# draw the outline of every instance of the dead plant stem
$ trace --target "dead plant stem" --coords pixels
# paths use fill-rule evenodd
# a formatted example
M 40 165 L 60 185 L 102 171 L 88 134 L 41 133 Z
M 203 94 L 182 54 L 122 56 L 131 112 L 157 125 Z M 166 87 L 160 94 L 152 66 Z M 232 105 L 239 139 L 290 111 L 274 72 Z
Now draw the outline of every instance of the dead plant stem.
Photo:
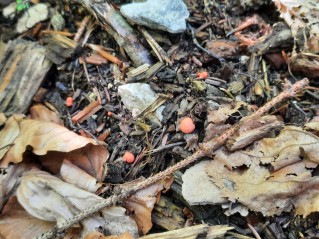
M 298 92 L 302 90 L 308 84 L 308 80 L 306 78 L 297 82 L 293 85 L 287 83 L 284 91 L 267 103 L 257 111 L 250 116 L 244 118 L 238 123 L 234 125 L 229 129 L 219 136 L 202 145 L 199 150 L 192 155 L 174 165 L 159 173 L 153 176 L 148 178 L 134 186 L 128 189 L 123 190 L 120 194 L 112 196 L 84 210 L 80 213 L 72 218 L 62 223 L 57 225 L 51 230 L 45 233 L 38 237 L 38 239 L 51 238 L 71 227 L 73 225 L 92 214 L 101 210 L 106 207 L 111 206 L 116 203 L 124 199 L 138 191 L 162 179 L 171 175 L 175 172 L 193 163 L 199 159 L 205 156 L 211 156 L 213 152 L 225 143 L 247 120 L 253 117 L 259 117 L 263 115 L 267 112 L 273 107 L 279 103 L 289 98 L 292 98 L 296 96 Z

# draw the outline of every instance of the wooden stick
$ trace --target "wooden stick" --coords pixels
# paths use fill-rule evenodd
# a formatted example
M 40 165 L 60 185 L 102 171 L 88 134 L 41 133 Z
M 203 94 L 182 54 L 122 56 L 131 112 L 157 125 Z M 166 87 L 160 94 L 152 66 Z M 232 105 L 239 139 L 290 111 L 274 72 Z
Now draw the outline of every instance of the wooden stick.
M 137 67 L 146 63 L 152 65 L 150 57 L 150 53 L 139 41 L 137 36 L 132 28 L 117 10 L 112 7 L 112 5 L 105 1 L 80 0 L 80 2 L 96 19 L 101 26 L 116 40 L 120 47 L 123 47 L 133 62 L 136 67 Z
M 121 194 L 115 195 L 112 196 L 95 205 L 84 210 L 79 214 L 68 220 L 56 226 L 51 230 L 44 234 L 37 238 L 52 238 L 58 233 L 62 232 L 83 219 L 92 214 L 99 211 L 104 208 L 112 205 L 124 199 L 138 191 L 164 178 L 169 176 L 175 172 L 187 166 L 196 161 L 204 156 L 211 156 L 213 152 L 221 146 L 244 124 L 246 120 L 252 117 L 259 117 L 263 115 L 267 112 L 273 107 L 277 104 L 287 99 L 295 97 L 299 91 L 300 91 L 309 83 L 308 79 L 304 79 L 299 81 L 294 84 L 295 85 L 286 84 L 286 88 L 284 91 L 267 103 L 257 111 L 250 116 L 244 118 L 238 123 L 234 125 L 229 129 L 219 136 L 213 139 L 206 143 L 202 144 L 201 148 L 192 155 L 174 165 L 159 173 L 147 179 L 128 189 L 122 191 Z

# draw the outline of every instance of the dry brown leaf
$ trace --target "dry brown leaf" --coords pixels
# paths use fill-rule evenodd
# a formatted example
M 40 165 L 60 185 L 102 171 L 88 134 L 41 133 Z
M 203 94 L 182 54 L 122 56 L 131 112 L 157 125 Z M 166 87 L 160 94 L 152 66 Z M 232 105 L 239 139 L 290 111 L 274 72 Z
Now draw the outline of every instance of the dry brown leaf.
M 144 235 L 151 229 L 152 225 L 151 214 L 154 206 L 157 201 L 157 197 L 163 189 L 168 190 L 173 181 L 173 178 L 168 178 L 157 182 L 146 188 L 139 191 L 132 196 L 128 198 L 123 206 L 128 210 L 133 213 L 132 217 L 134 218 L 138 225 L 139 229 Z
M 101 187 L 102 187 L 102 183 L 97 182 L 97 179 L 84 171 L 69 161 L 68 160 L 64 160 L 60 170 L 60 174 L 62 179 L 66 182 L 74 185 L 84 190 L 89 192 L 94 193 Z
M 31 147 L 33 153 L 37 155 L 45 155 L 48 151 L 69 152 L 81 148 L 89 144 L 97 145 L 98 144 L 95 140 L 82 137 L 69 130 L 66 128 L 56 124 L 48 122 L 44 122 L 30 119 L 21 119 L 21 116 L 17 121 L 17 116 L 14 116 L 8 119 L 9 122 L 1 132 L 0 131 L 1 136 L 11 139 L 6 141 L 5 145 L 11 142 L 14 144 L 8 151 L 2 158 L 0 163 L 0 167 L 6 168 L 9 163 L 17 163 L 22 161 L 23 153 L 26 151 L 27 147 Z
M 238 201 L 252 210 L 261 212 L 266 216 L 278 215 L 285 211 L 288 212 L 296 207 L 296 213 L 305 216 L 311 213 L 319 210 L 319 205 L 317 201 L 319 193 L 319 177 L 311 177 L 311 170 L 307 169 L 306 162 L 299 162 L 292 166 L 288 166 L 280 170 L 281 172 L 270 173 L 266 167 L 253 164 L 246 170 L 242 170 L 238 169 L 231 171 L 225 167 L 221 170 L 220 162 L 216 161 L 211 161 L 206 170 L 209 176 L 211 176 L 214 183 L 221 189 L 223 197 L 228 197 L 230 201 L 234 202 Z
M 245 150 L 241 150 L 231 153 L 223 148 L 216 151 L 215 159 L 221 161 L 229 168 L 236 167 L 244 165 L 248 166 L 253 162 L 259 162 L 263 164 L 271 164 L 274 168 L 274 170 L 278 170 L 281 168 L 302 160 L 301 156 L 306 155 L 308 159 L 316 163 L 319 163 L 319 138 L 312 134 L 297 127 L 291 127 L 285 127 L 276 138 L 265 138 L 254 143 L 252 146 Z
M 318 137 L 299 128 L 295 127 L 287 127 L 275 138 L 266 138 L 254 143 L 249 149 L 231 153 L 224 149 L 220 149 L 215 156 L 215 160 L 210 162 L 206 167 L 206 171 L 213 181 L 220 189 L 223 197 L 227 197 L 232 202 L 239 202 L 253 210 L 261 212 L 265 215 L 269 216 L 296 209 L 296 213 L 305 216 L 311 213 L 319 210 L 318 196 L 319 194 L 319 176 L 312 176 L 313 168 L 317 168 L 319 161 L 319 142 Z M 250 168 L 241 168 L 230 170 L 229 168 L 237 167 L 245 165 Z M 272 164 L 273 168 L 269 168 L 268 164 Z
M 20 178 L 22 174 L 28 171 L 32 168 L 33 164 L 29 163 L 23 163 L 25 162 L 13 165 L 8 165 L 10 166 L 6 169 L 5 173 L 0 173 L 0 212 L 3 207 L 8 199 L 13 195 L 14 195 L 16 187 L 18 187 L 18 186 L 20 182 Z
M 241 106 L 245 104 L 246 103 L 239 101 L 237 101 L 232 104 L 223 104 L 218 107 L 218 109 L 213 109 L 210 107 L 208 107 L 207 112 L 207 122 L 209 123 L 220 124 L 224 124 L 230 115 L 238 111 L 238 110 Z
M 83 210 L 102 201 L 103 199 L 96 195 L 80 189 L 57 178 L 43 171 L 37 170 L 28 172 L 22 177 L 20 185 L 17 191 L 17 196 L 20 203 L 26 211 L 35 217 L 47 221 L 55 221 L 59 224 L 64 222 L 68 219 L 78 214 Z M 81 237 L 82 237 L 100 227 L 114 235 L 118 235 L 127 231 L 136 237 L 137 233 L 137 227 L 135 221 L 125 214 L 125 209 L 121 207 L 109 207 L 102 210 L 103 218 L 98 212 L 80 222 L 83 228 Z
M 86 235 L 84 239 L 135 239 L 130 235 L 131 234 L 127 232 L 117 236 L 118 235 L 105 236 L 101 233 L 97 232 L 93 232 Z
M 56 174 L 60 172 L 60 169 L 63 162 L 66 159 L 73 163 L 86 172 L 94 177 L 100 182 L 102 181 L 102 176 L 105 163 L 109 157 L 109 153 L 104 146 L 100 145 L 95 145 L 89 144 L 84 147 L 67 153 L 59 152 L 49 152 L 45 155 L 38 158 L 43 164 L 51 173 Z
M 51 229 L 55 224 L 55 223 L 44 221 L 39 219 L 32 216 L 24 210 L 18 202 L 14 196 L 9 199 L 0 216 L 0 238 L 14 238 L 19 239 L 17 238 L 31 239 Z
M 291 28 L 293 36 L 296 36 L 298 30 L 307 27 L 310 31 L 310 36 L 319 35 L 319 30 L 318 21 L 319 15 L 318 0 L 302 0 L 304 1 L 296 0 L 273 0 L 273 1 L 277 7 L 281 14 L 280 15 Z
M 7 119 L 4 113 L 0 112 L 0 126 L 1 126 L 5 123 Z
M 12 145 L 15 140 L 19 135 L 20 131 L 19 123 L 23 118 L 25 116 L 21 115 L 14 115 L 8 119 L 5 123 L 5 124 L 4 128 L 0 131 L 0 160 L 6 154 Z
M 30 114 L 30 118 L 36 120 L 42 121 L 55 123 L 62 126 L 64 125 L 62 120 L 61 120 L 59 116 L 56 112 L 51 110 L 42 104 L 39 103 L 34 105 L 29 109 Z

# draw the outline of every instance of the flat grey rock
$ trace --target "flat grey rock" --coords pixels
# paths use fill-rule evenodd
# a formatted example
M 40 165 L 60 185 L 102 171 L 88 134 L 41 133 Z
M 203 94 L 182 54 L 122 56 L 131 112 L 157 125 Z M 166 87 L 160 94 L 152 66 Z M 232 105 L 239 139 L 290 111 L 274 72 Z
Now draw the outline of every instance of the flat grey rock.
M 185 200 L 191 205 L 195 205 L 218 204 L 227 202 L 226 198 L 221 197 L 221 192 L 219 188 L 211 181 L 210 177 L 206 174 L 205 170 L 206 166 L 210 161 L 203 161 L 199 163 L 186 170 L 182 177 L 183 182 L 182 187 L 182 194 Z
M 19 19 L 16 28 L 16 30 L 19 34 L 28 30 L 38 23 L 47 19 L 48 18 L 49 10 L 47 5 L 43 3 L 39 3 L 35 5 L 34 5 L 24 12 L 23 16 Z
M 154 103 L 158 96 L 151 88 L 148 84 L 144 83 L 130 83 L 132 84 L 127 84 L 119 86 L 118 89 L 121 99 L 125 107 L 132 112 L 132 116 L 134 117 L 143 111 L 149 106 L 153 103 Z
M 178 33 L 182 32 L 186 30 L 186 24 L 185 20 L 189 17 L 189 13 L 185 4 L 182 0 L 147 0 L 146 2 L 142 2 L 127 4 L 122 6 L 120 10 L 123 15 L 128 19 L 136 24 L 146 26 L 152 29 L 157 29 L 167 31 L 171 33 Z

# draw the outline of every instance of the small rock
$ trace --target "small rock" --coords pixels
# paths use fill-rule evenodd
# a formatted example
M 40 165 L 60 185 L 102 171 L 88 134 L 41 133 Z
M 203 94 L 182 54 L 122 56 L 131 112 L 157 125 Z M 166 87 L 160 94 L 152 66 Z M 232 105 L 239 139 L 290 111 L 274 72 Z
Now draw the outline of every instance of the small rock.
M 160 0 L 162 1 L 154 0 L 147 0 L 146 2 L 136 3 L 127 4 L 122 6 L 120 10 L 123 15 L 131 21 L 137 24 L 146 26 L 152 29 L 157 29 L 167 31 L 171 33 L 179 33 L 185 31 L 186 27 L 186 23 L 185 20 L 189 17 L 189 13 L 185 4 L 182 0 Z
M 62 31 L 65 27 L 65 21 L 62 15 L 60 14 L 55 14 L 51 19 L 51 23 L 53 27 L 54 30 L 57 31 Z
M 26 11 L 25 11 L 23 15 L 18 21 L 16 28 L 17 32 L 20 33 L 27 31 L 39 22 L 40 22 L 47 19 L 49 11 L 48 12 L 48 7 L 47 5 L 42 3 L 39 3 L 31 7 Z
M 13 2 L 7 6 L 4 9 L 3 7 L 2 14 L 5 18 L 8 18 L 13 19 L 16 14 L 16 6 L 17 6 L 16 2 Z
M 205 173 L 206 166 L 210 161 L 203 161 L 199 163 L 186 170 L 182 177 L 183 182 L 182 189 L 182 194 L 185 200 L 191 205 L 199 205 L 212 204 L 223 203 L 227 201 L 226 199 L 221 196 L 221 191 L 211 180 L 209 176 Z
M 122 101 L 126 108 L 132 112 L 132 116 L 135 117 L 153 103 L 158 97 L 158 96 L 151 88 L 148 84 L 144 83 L 130 83 L 132 84 L 128 84 L 122 85 L 118 87 L 118 91 L 121 97 Z

